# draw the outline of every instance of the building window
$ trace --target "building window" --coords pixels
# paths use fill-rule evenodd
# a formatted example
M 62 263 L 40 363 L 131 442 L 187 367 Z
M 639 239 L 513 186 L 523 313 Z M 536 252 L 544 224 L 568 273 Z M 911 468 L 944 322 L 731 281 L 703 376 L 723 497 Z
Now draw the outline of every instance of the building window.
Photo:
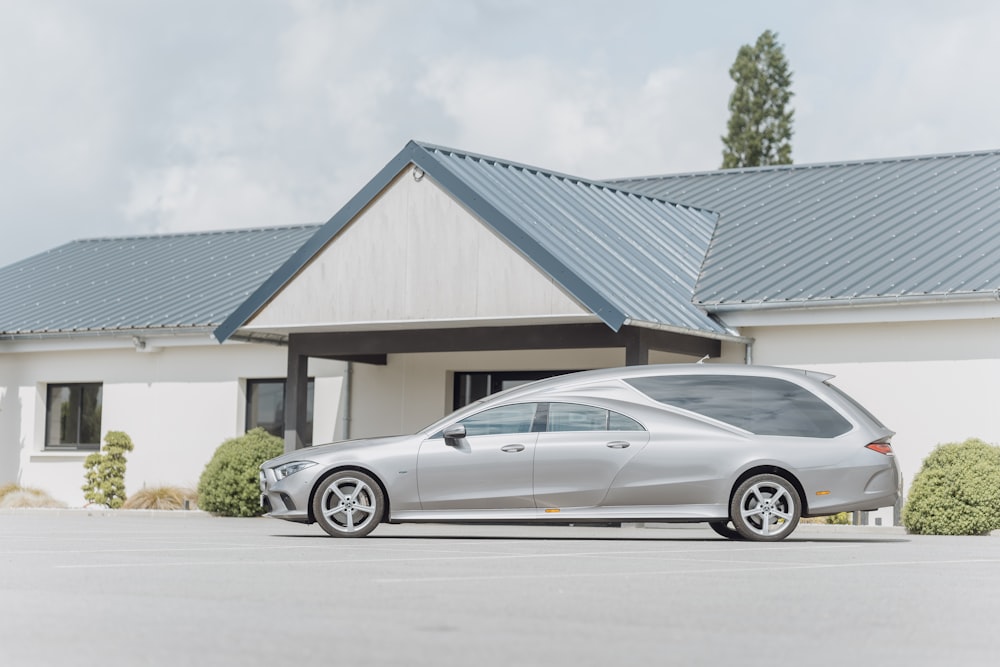
M 45 449 L 65 449 L 96 450 L 100 449 L 103 384 L 99 383 L 75 383 L 71 384 L 51 384 L 47 385 Z
M 453 409 L 458 409 L 492 394 L 530 382 L 573 372 L 571 369 L 560 371 L 515 371 L 493 372 L 455 372 L 454 379 Z
M 257 427 L 264 428 L 268 433 L 283 438 L 285 429 L 284 417 L 285 379 L 249 379 L 246 383 L 247 389 L 246 422 L 245 427 L 247 431 Z M 307 385 L 306 410 L 307 417 L 305 427 L 300 433 L 304 444 L 312 444 L 313 423 L 314 379 L 309 377 Z

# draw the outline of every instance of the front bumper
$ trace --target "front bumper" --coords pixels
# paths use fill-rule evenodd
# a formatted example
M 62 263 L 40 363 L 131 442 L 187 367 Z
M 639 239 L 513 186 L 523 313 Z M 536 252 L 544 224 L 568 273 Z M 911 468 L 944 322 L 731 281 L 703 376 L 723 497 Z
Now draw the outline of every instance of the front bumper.
M 294 476 L 277 481 L 273 469 L 261 468 L 259 472 L 260 490 L 260 504 L 267 516 L 300 523 L 312 523 L 308 508 L 309 490 L 301 483 L 295 483 Z

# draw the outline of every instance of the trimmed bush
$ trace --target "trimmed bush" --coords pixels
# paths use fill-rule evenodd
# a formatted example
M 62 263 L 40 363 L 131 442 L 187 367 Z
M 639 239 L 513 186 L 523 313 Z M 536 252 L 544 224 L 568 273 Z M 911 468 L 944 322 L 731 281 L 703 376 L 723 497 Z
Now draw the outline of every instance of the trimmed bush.
M 158 486 L 156 487 L 146 487 L 130 495 L 122 508 L 128 510 L 144 510 L 148 509 L 159 510 L 178 510 L 185 509 L 185 500 L 190 508 L 194 508 L 197 503 L 197 493 L 191 489 L 172 486 Z
M 940 444 L 924 461 L 912 484 L 902 514 L 903 524 L 910 533 L 930 535 L 983 535 L 1000 528 L 1000 448 L 972 438 L 960 443 Z
M 92 503 L 115 509 L 121 508 L 126 499 L 124 478 L 127 464 L 125 453 L 135 449 L 132 440 L 126 433 L 119 431 L 109 431 L 105 437 L 105 444 L 101 451 L 90 454 L 84 461 L 85 473 L 85 483 L 82 487 L 85 499 Z
M 242 436 L 225 441 L 218 448 L 203 472 L 198 485 L 199 507 L 205 511 L 223 516 L 242 517 L 259 516 L 263 511 L 260 505 L 259 469 L 260 464 L 283 453 L 283 440 L 256 427 Z
M 825 523 L 831 525 L 850 525 L 852 518 L 850 512 L 842 512 L 832 515 L 825 516 Z

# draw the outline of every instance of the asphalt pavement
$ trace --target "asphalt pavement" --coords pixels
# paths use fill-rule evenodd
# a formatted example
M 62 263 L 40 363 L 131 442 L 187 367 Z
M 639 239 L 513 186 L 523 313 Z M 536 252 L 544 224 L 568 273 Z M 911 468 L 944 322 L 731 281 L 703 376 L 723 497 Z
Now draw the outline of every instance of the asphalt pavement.
M 896 528 L 802 526 L 786 541 L 770 544 L 725 541 L 704 527 L 624 528 L 383 525 L 365 540 L 329 539 L 319 528 L 267 519 L 223 519 L 196 512 L 162 512 L 25 510 L 0 512 L 0 664 L 20 667 L 150 665 L 350 665 L 517 666 L 650 665 L 990 665 L 1000 665 L 1000 540 L 996 537 L 917 537 Z

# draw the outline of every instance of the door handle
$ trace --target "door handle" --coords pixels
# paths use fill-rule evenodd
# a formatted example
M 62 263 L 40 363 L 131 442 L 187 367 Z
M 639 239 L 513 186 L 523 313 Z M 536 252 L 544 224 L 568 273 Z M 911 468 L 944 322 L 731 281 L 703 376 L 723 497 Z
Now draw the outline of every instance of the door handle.
M 629 447 L 631 443 L 624 441 L 613 441 L 606 444 L 607 448 L 620 449 L 624 449 Z
M 506 452 L 520 452 L 524 450 L 525 446 L 521 444 L 512 444 L 510 445 L 506 445 L 501 447 L 501 451 Z

